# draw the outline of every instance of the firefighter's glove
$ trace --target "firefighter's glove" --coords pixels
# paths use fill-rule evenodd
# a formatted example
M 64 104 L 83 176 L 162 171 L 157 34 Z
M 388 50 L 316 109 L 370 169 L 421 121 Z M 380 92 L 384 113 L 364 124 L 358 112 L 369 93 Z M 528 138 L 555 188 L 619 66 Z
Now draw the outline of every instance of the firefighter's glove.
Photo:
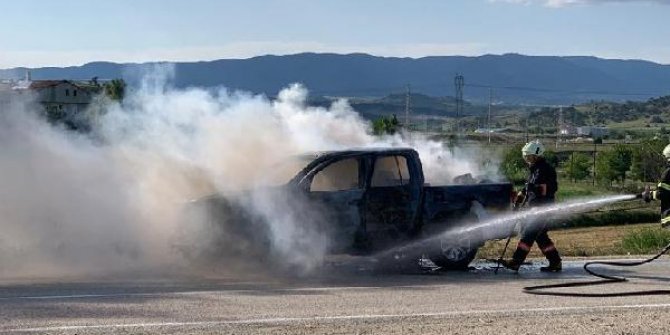
M 525 198 L 525 193 L 523 191 L 519 191 L 521 192 L 518 192 L 515 198 L 515 204 L 522 204 L 524 202 Z
M 519 191 L 521 192 L 518 192 L 514 199 L 513 208 L 515 210 L 516 210 L 521 207 L 525 200 L 525 194 L 523 191 Z
M 526 196 L 535 195 L 541 193 L 538 185 L 537 185 L 533 183 L 526 183 L 524 190 L 524 192 Z

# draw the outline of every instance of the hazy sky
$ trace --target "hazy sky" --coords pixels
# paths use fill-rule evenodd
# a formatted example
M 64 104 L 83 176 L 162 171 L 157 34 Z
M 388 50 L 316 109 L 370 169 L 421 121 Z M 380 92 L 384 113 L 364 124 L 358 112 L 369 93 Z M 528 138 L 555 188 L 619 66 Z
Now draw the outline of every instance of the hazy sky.
M 287 54 L 307 51 L 347 53 L 362 52 L 383 56 L 470 55 L 516 53 L 535 55 L 593 55 L 608 58 L 635 58 L 670 64 L 670 0 L 369 0 L 115 0 L 111 1 L 73 0 L 17 0 L 2 1 L 0 15 L 0 67 L 78 65 L 97 60 L 123 62 L 205 60 L 221 58 L 244 58 L 267 54 Z

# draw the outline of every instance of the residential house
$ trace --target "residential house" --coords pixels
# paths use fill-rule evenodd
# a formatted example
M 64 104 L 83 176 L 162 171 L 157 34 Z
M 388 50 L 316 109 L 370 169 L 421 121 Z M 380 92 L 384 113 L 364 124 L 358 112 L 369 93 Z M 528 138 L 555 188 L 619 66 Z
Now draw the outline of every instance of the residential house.
M 75 127 L 79 124 L 83 122 L 86 117 L 85 112 L 92 101 L 93 97 L 101 91 L 102 87 L 96 81 L 86 82 L 78 82 L 66 80 L 32 80 L 28 74 L 24 80 L 12 81 L 3 81 L 0 85 L 0 107 L 7 106 L 13 97 L 21 96 L 25 96 L 44 107 L 44 111 L 48 119 L 52 121 L 63 121 Z

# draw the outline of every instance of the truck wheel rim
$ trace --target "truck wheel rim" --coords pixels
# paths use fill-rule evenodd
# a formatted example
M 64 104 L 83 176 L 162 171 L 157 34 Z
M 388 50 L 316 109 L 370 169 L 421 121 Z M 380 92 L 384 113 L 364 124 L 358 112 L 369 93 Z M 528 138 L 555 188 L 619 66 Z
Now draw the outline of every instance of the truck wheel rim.
M 444 257 L 451 261 L 456 262 L 465 259 L 466 255 L 467 255 L 467 251 L 466 247 L 459 246 L 457 247 L 450 243 L 445 241 L 441 241 L 441 250 Z

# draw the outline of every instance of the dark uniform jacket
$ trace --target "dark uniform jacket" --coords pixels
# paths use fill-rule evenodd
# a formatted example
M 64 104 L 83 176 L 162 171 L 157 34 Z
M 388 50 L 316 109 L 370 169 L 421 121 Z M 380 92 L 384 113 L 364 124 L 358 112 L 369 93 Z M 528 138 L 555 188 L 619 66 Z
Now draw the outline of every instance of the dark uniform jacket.
M 661 222 L 664 227 L 670 225 L 670 164 L 666 168 L 662 174 L 661 179 L 657 187 L 657 189 L 653 194 L 653 198 L 661 201 Z
M 558 187 L 556 171 L 544 158 L 540 157 L 530 168 L 530 174 L 527 180 L 526 187 L 526 195 L 528 198 L 527 202 L 529 206 L 540 205 L 553 202 Z M 543 197 L 541 188 L 538 186 L 545 183 L 546 187 L 546 193 Z

